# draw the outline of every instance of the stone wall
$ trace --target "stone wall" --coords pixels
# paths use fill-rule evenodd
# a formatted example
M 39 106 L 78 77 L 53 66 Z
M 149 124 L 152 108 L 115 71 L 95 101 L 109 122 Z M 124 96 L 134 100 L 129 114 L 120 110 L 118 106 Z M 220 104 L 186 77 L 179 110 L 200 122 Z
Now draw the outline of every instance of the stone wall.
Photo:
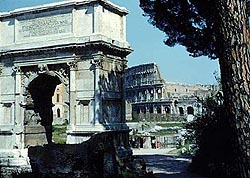
M 0 113 L 0 153 L 29 149 L 29 156 L 32 169 L 39 173 L 50 174 L 55 172 L 65 174 L 67 170 L 72 172 L 78 165 L 82 166 L 89 165 L 87 171 L 94 172 L 101 169 L 101 175 L 117 174 L 116 159 L 120 153 L 125 153 L 128 145 L 128 128 L 125 121 L 125 116 L 123 90 L 123 80 L 124 70 L 127 62 L 126 57 L 132 51 L 126 39 L 126 23 L 125 19 L 128 12 L 125 8 L 120 7 L 106 0 L 69 0 L 39 6 L 23 8 L 8 12 L 0 13 Z M 51 148 L 41 146 L 47 143 L 52 143 L 51 137 L 53 116 L 53 111 L 58 116 L 62 114 L 56 111 L 68 110 L 65 115 L 68 119 L 67 132 L 67 144 L 73 145 L 55 145 Z M 66 93 L 63 101 L 57 100 L 55 108 L 52 97 L 58 84 L 62 84 Z M 4 164 L 10 160 L 7 154 Z M 5 167 L 12 166 L 8 162 Z M 70 165 L 60 165 L 64 162 Z M 15 157 L 11 162 L 19 159 Z M 78 164 L 76 160 L 84 162 Z M 89 139 L 91 141 L 82 143 Z M 101 159 L 101 163 L 96 164 Z
M 58 85 L 57 85 L 53 96 L 52 97 L 52 102 L 54 106 L 52 107 L 53 111 L 53 123 L 54 125 L 59 124 L 59 125 L 68 123 L 69 121 L 69 92 L 65 86 L 66 85 L 60 84 Z
M 0 119 L 0 149 L 22 149 L 32 146 L 42 145 L 46 143 L 45 134 L 46 127 L 51 124 L 54 116 L 54 123 L 62 123 L 66 118 L 68 122 L 67 133 L 67 143 L 72 144 L 80 143 L 88 139 L 91 134 L 97 133 L 108 130 L 128 130 L 125 121 L 124 99 L 123 94 L 123 81 L 124 69 L 127 63 L 126 56 L 132 51 L 126 40 L 125 18 L 128 13 L 126 9 L 104 0 L 68 0 L 39 6 L 23 8 L 8 12 L 0 13 L 0 110 L 1 114 Z M 58 102 L 52 98 L 53 94 L 59 94 Z M 57 93 L 57 85 L 61 85 L 62 92 Z
M 46 175 L 49 177 L 77 177 L 82 177 L 95 178 L 99 177 L 108 178 L 118 177 L 119 174 L 121 174 L 121 163 L 131 158 L 132 152 L 129 147 L 127 138 L 128 136 L 128 132 L 119 132 L 111 131 L 93 135 L 89 140 L 80 144 L 60 145 L 52 145 L 36 146 L 28 148 L 28 156 L 30 165 L 27 165 L 27 161 L 25 162 L 25 157 L 21 158 L 15 157 L 16 163 L 26 162 L 22 166 L 19 164 L 12 164 L 12 169 L 8 162 L 15 158 L 7 158 L 4 160 L 2 159 L 0 164 L 1 168 L 2 175 L 11 174 L 11 172 L 16 174 L 20 177 L 25 175 L 28 177 L 43 177 Z M 3 164 L 4 161 L 7 164 Z

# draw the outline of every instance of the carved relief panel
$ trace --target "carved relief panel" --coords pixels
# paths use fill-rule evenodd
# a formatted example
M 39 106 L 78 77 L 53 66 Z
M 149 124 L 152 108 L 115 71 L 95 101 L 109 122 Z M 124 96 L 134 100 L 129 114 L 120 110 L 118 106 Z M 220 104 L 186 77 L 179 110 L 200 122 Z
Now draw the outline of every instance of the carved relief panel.
M 88 100 L 81 100 L 83 101 L 79 101 L 77 108 L 78 106 L 78 112 L 77 110 L 78 115 L 76 121 L 76 125 L 88 124 L 90 123 L 90 119 L 89 114 L 90 114 L 89 109 L 90 111 L 89 105 L 90 101 Z
M 122 88 L 122 76 L 120 72 L 112 71 L 105 73 L 101 76 L 101 86 L 100 86 L 102 91 L 107 92 L 120 92 Z
M 63 34 L 72 33 L 72 14 L 70 13 L 67 13 L 63 14 L 58 14 L 47 16 L 49 15 L 43 14 L 36 14 L 32 16 L 28 17 L 27 16 L 23 17 L 19 17 L 17 20 L 17 40 L 20 40 L 30 38 L 45 36 L 52 35 L 59 35 Z
M 0 125 L 11 125 L 13 120 L 13 104 L 11 103 L 3 103 L 2 106 L 3 113 L 2 111 L 3 117 L 0 121 Z
M 24 125 L 35 126 L 40 125 L 41 119 L 41 118 L 38 113 L 34 113 L 36 112 L 32 109 L 30 108 L 26 110 L 25 109 L 24 120 Z
M 103 101 L 103 117 L 104 123 L 119 123 L 121 119 L 121 102 L 117 101 Z

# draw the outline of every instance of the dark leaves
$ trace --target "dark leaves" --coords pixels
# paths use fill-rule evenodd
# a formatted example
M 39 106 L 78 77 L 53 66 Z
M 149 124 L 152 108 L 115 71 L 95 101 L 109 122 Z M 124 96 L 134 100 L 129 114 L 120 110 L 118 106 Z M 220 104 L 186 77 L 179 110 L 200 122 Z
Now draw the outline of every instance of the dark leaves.
M 216 36 L 216 24 L 218 24 L 213 21 L 217 18 L 216 15 L 216 9 L 214 6 L 214 0 L 180 0 L 176 1 L 172 0 L 140 0 L 140 7 L 144 10 L 145 16 L 149 17 L 149 23 L 150 23 L 162 31 L 166 34 L 165 44 L 172 47 L 178 44 L 185 46 L 190 55 L 196 57 L 206 55 L 213 59 L 217 57 L 216 47 L 216 37 L 213 38 L 212 36 Z

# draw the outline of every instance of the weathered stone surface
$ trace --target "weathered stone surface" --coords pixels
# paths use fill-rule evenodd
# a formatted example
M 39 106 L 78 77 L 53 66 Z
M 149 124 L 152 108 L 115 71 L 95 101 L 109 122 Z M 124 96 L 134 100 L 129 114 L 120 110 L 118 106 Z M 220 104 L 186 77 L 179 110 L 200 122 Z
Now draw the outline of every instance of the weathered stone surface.
M 10 175 L 14 173 L 17 174 L 28 172 L 32 171 L 29 163 L 28 153 L 27 155 L 28 150 L 26 149 L 19 150 L 15 149 L 11 150 L 7 149 L 5 150 L 0 150 L 0 174 L 1 176 Z
M 79 144 L 65 145 L 50 145 L 30 147 L 28 150 L 28 154 L 30 161 L 31 169 L 29 174 L 26 175 L 30 176 L 39 175 L 41 177 L 47 175 L 50 177 L 65 177 L 69 176 L 73 178 L 78 177 L 85 177 L 94 178 L 98 177 L 109 178 L 118 178 L 121 174 L 121 167 L 124 162 L 133 155 L 128 145 L 124 144 L 121 138 L 124 133 L 111 131 L 94 135 L 87 141 L 83 143 Z M 122 149 L 118 149 L 118 147 L 122 147 Z M 18 175 L 21 176 L 22 174 Z
M 116 175 L 118 170 L 115 166 L 119 155 L 128 156 L 128 128 L 125 122 L 124 113 L 123 86 L 122 79 L 126 62 L 126 57 L 131 51 L 126 39 L 125 20 L 128 11 L 105 0 L 68 0 L 41 6 L 18 9 L 13 11 L 0 14 L 0 113 L 0 154 L 5 148 L 9 151 L 29 148 L 29 155 L 13 159 L 4 157 L 2 165 L 8 173 L 10 167 L 21 168 L 24 163 L 22 158 L 30 158 L 31 167 L 36 178 L 36 173 L 51 174 L 83 175 L 93 172 L 98 177 Z M 45 143 L 52 143 L 52 122 L 54 116 L 68 120 L 67 135 L 67 142 L 74 145 L 65 145 L 41 146 Z M 63 93 L 64 97 L 58 96 L 52 100 L 52 95 Z M 111 131 L 101 136 L 95 133 L 100 133 L 107 131 Z M 62 91 L 57 93 L 58 86 L 61 85 Z
M 0 13 L 1 25 L 2 29 L 0 33 L 1 38 L 0 47 L 16 49 L 21 49 L 29 47 L 32 42 L 34 48 L 56 44 L 75 43 L 81 43 L 93 41 L 103 40 L 107 42 L 112 43 L 120 47 L 127 48 L 129 47 L 126 41 L 126 26 L 125 15 L 129 12 L 125 9 L 105 1 L 97 2 L 99 1 L 76 0 L 72 0 L 67 2 L 59 2 L 41 6 L 18 9 L 10 12 Z M 50 40 L 44 40 L 44 37 L 48 38 Z M 56 5 L 57 9 L 54 8 Z
M 17 28 L 18 34 L 18 40 L 22 40 L 24 38 L 39 37 L 44 36 L 61 34 L 70 33 L 72 32 L 72 14 L 70 13 L 67 13 L 63 14 L 59 14 L 48 16 L 41 17 L 37 16 L 38 17 L 34 16 L 29 19 L 20 19 L 18 22 Z
M 26 147 L 40 145 L 47 144 L 46 136 L 45 134 L 45 130 L 43 126 L 25 126 L 25 135 L 24 133 L 25 138 L 24 142 L 26 146 Z
M 96 0 L 91 1 L 83 0 L 69 0 L 41 6 L 18 9 L 0 14 L 0 66 L 1 70 L 0 81 L 0 112 L 3 113 L 0 117 L 0 148 L 12 149 L 16 148 L 20 149 L 31 146 L 46 144 L 45 130 L 52 130 L 47 126 L 51 125 L 53 117 L 57 119 L 54 123 L 68 122 L 67 135 L 67 143 L 80 143 L 86 140 L 91 134 L 108 130 L 127 130 L 128 128 L 125 123 L 123 97 L 122 90 L 123 86 L 122 79 L 126 62 L 125 58 L 131 51 L 126 39 L 125 19 L 128 11 L 109 2 Z M 1 132 L 1 127 L 9 127 L 8 134 Z M 47 141 L 51 134 L 46 134 Z

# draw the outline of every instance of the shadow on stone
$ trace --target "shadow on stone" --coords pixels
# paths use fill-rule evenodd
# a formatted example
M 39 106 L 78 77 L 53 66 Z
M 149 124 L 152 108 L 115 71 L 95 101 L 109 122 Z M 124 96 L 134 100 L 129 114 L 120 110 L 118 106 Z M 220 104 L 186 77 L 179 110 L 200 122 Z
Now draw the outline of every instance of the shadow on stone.
M 24 173 L 17 175 L 13 175 L 13 177 L 19 178 L 23 177 L 27 178 L 31 177 L 34 178 L 44 178 L 42 177 L 51 178 L 49 177 L 58 178 L 70 177 L 73 178 L 78 177 L 85 178 L 83 177 L 94 178 L 110 178 L 114 177 L 118 178 L 120 173 L 119 165 L 127 161 L 124 161 L 131 158 L 132 154 L 129 147 L 121 146 L 118 138 L 120 133 L 114 131 L 110 131 L 93 135 L 89 140 L 80 144 L 67 144 L 59 145 L 55 144 L 40 146 L 33 146 L 28 149 L 28 156 L 30 160 L 31 169 L 31 173 Z

